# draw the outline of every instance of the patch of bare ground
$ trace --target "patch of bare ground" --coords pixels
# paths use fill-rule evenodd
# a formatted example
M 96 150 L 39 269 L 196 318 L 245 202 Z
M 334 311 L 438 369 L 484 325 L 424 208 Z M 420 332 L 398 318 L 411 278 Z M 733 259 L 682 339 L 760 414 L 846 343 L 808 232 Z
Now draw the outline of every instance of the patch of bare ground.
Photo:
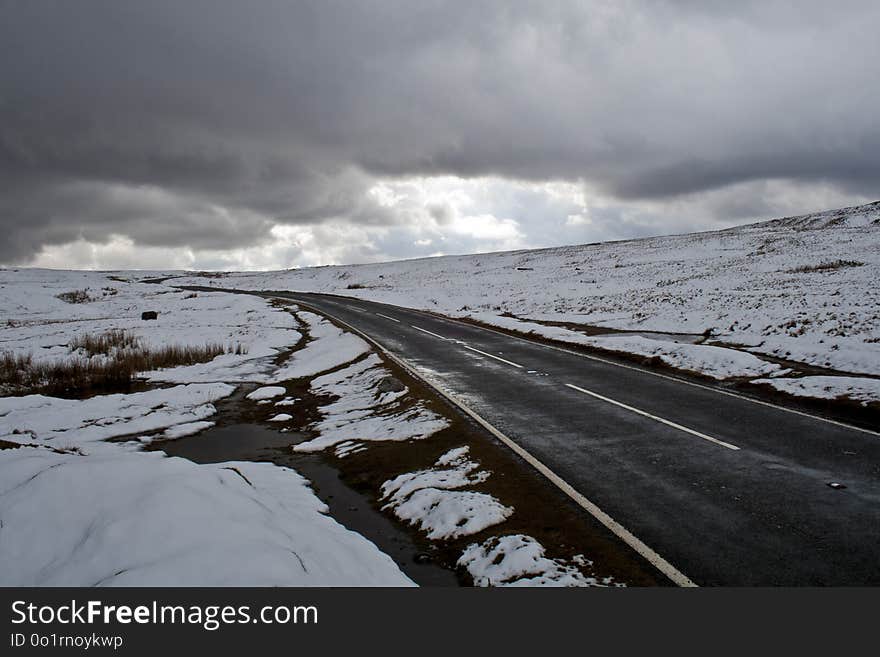
M 666 584 L 664 578 L 541 475 L 496 439 L 427 386 L 391 362 L 385 361 L 385 366 L 410 389 L 412 401 L 422 400 L 432 411 L 449 419 L 449 427 L 427 438 L 400 443 L 392 442 L 369 443 L 367 449 L 338 460 L 328 452 L 327 458 L 333 459 L 343 481 L 365 494 L 377 509 L 384 503 L 378 499 L 381 483 L 405 473 L 430 468 L 438 458 L 453 448 L 468 446 L 470 458 L 492 473 L 488 479 L 467 489 L 489 494 L 516 511 L 503 523 L 489 527 L 479 533 L 450 540 L 430 542 L 414 529 L 415 538 L 445 567 L 454 569 L 456 562 L 467 545 L 501 535 L 526 534 L 535 538 L 546 548 L 548 557 L 568 559 L 582 553 L 593 564 L 589 574 L 599 578 L 612 577 L 614 581 L 639 586 Z M 472 584 L 467 573 L 458 571 L 463 583 Z
M 267 422 L 276 410 L 274 401 L 261 404 L 245 398 L 255 385 L 243 387 L 232 396 L 217 403 L 217 426 L 194 436 L 154 443 L 149 448 L 195 460 L 261 460 L 292 468 L 307 476 L 336 519 L 367 537 L 397 561 L 401 568 L 418 582 L 431 585 L 444 581 L 435 574 L 438 568 L 454 574 L 454 581 L 467 587 L 473 584 L 470 574 L 455 565 L 466 547 L 494 536 L 528 534 L 545 546 L 547 558 L 564 559 L 583 554 L 590 563 L 582 568 L 586 575 L 634 586 L 668 585 L 669 581 L 508 448 L 420 380 L 383 358 L 385 368 L 411 390 L 402 408 L 419 403 L 449 420 L 449 427 L 426 438 L 404 441 L 364 442 L 365 449 L 340 457 L 331 448 L 315 454 L 294 453 L 293 446 L 317 436 L 311 426 L 322 417 L 321 407 L 338 399 L 332 395 L 315 396 L 307 378 L 279 383 L 296 403 L 276 409 L 293 417 L 282 424 Z M 467 445 L 470 458 L 492 473 L 488 479 L 466 489 L 487 493 L 515 510 L 511 517 L 478 533 L 449 540 L 432 541 L 414 527 L 398 519 L 380 498 L 381 484 L 399 475 L 430 468 L 442 454 Z M 293 350 L 278 355 L 279 363 L 290 356 Z M 308 340 L 308 335 L 297 347 L 302 348 Z

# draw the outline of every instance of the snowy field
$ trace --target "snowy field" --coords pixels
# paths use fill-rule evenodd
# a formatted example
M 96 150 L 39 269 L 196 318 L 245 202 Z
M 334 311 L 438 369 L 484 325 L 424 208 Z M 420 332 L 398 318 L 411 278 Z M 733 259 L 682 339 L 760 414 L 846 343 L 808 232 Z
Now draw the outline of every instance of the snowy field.
M 35 366 L 106 359 L 82 346 L 86 337 L 121 330 L 143 348 L 216 346 L 217 354 L 198 363 L 143 372 L 134 390 L 96 392 L 77 398 L 0 389 L 0 585 L 408 585 L 412 583 L 389 556 L 330 517 L 306 479 L 290 469 L 266 463 L 232 462 L 204 465 L 142 449 L 151 441 L 180 438 L 210 428 L 217 419 L 217 405 L 244 383 L 255 389 L 247 398 L 279 432 L 295 431 L 297 399 L 284 383 L 306 379 L 310 393 L 323 400 L 309 439 L 294 445 L 295 452 L 321 452 L 345 459 L 381 441 L 417 442 L 445 429 L 449 422 L 412 397 L 365 342 L 315 314 L 248 295 L 181 291 L 171 286 L 189 283 L 255 290 L 294 290 L 338 293 L 475 319 L 492 325 L 602 349 L 658 359 L 671 366 L 721 380 L 751 381 L 796 396 L 877 404 L 880 393 L 880 204 L 762 223 L 725 231 L 553 249 L 260 273 L 176 277 L 163 284 L 145 284 L 146 273 L 0 270 L 0 354 L 10 360 L 28 357 Z M 420 468 L 391 478 L 376 492 L 386 510 L 433 541 L 469 540 L 457 563 L 479 585 L 615 585 L 610 579 L 593 576 L 588 558 L 552 559 L 533 537 L 503 531 L 516 508 L 480 488 L 493 476 L 460 445 Z M 140 319 L 146 310 L 159 313 L 156 320 Z
M 83 351 L 82 336 L 122 330 L 145 346 L 223 344 L 229 349 L 206 362 L 141 373 L 142 386 L 134 391 L 93 394 L 75 398 L 5 392 L 0 409 L 0 586 L 91 586 L 229 585 L 236 586 L 404 586 L 413 584 L 392 560 L 368 540 L 336 523 L 307 481 L 293 470 L 268 463 L 236 462 L 201 464 L 142 448 L 153 441 L 183 438 L 214 426 L 217 402 L 231 396 L 240 384 L 258 385 L 245 396 L 279 432 L 302 429 L 290 413 L 300 400 L 285 388 L 287 381 L 307 379 L 311 393 L 326 401 L 319 408 L 320 419 L 307 427 L 315 436 L 294 446 L 295 452 L 329 451 L 344 459 L 379 441 L 420 441 L 450 425 L 408 392 L 364 341 L 315 314 L 248 295 L 182 292 L 166 286 L 128 280 L 127 274 L 0 270 L 0 352 L 13 356 L 29 355 L 35 364 L 107 358 Z M 386 481 L 380 492 L 387 509 L 434 540 L 457 539 L 499 527 L 515 510 L 489 494 L 468 489 L 491 477 L 462 447 L 451 450 L 430 467 Z M 458 563 L 479 585 L 586 586 L 612 583 L 584 574 L 588 560 L 552 560 L 534 537 L 498 534 L 467 546 Z M 141 320 L 143 311 L 157 311 L 157 320 Z
M 239 382 L 270 382 L 279 376 L 271 358 L 302 340 L 299 318 L 258 298 L 217 293 L 192 295 L 161 286 L 110 280 L 105 273 L 0 271 L 0 350 L 33 357 L 44 362 L 82 357 L 67 346 L 79 335 L 125 328 L 147 345 L 178 344 L 197 346 L 209 341 L 242 345 L 241 353 L 223 354 L 206 363 L 146 373 L 154 389 L 126 394 L 102 394 L 79 400 L 36 395 L 0 397 L 0 578 L 0 585 L 88 586 L 97 585 L 399 586 L 412 584 L 395 563 L 368 540 L 334 522 L 305 479 L 292 470 L 265 463 L 242 462 L 201 465 L 140 448 L 154 439 L 179 437 L 210 427 L 216 401 L 231 394 Z M 58 294 L 85 289 L 93 300 L 71 304 L 56 298 Z M 159 312 L 157 321 L 141 321 L 145 309 Z
M 861 403 L 878 402 L 876 379 L 880 372 L 880 245 L 880 203 L 766 222 L 720 231 L 539 250 L 442 257 L 378 264 L 321 267 L 275 272 L 226 274 L 216 278 L 186 276 L 175 282 L 256 290 L 288 290 L 335 293 L 479 320 L 489 324 L 607 350 L 658 358 L 668 365 L 718 379 L 775 380 L 776 389 L 808 396 L 820 390 L 822 398 L 848 396 Z

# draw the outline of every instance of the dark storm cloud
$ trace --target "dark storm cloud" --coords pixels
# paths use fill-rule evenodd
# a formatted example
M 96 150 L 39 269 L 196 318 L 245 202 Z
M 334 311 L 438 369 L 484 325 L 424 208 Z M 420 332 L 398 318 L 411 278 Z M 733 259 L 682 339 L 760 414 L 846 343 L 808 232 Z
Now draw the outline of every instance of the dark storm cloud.
M 273 223 L 313 223 L 336 219 L 377 226 L 407 221 L 365 195 L 375 177 L 420 174 L 492 175 L 529 179 L 581 179 L 623 199 L 667 198 L 759 179 L 821 180 L 861 194 L 874 194 L 880 174 L 880 130 L 873 110 L 880 102 L 877 3 L 685 2 L 335 2 L 118 0 L 65 2 L 0 0 L 0 219 L 6 238 L 0 247 L 0 261 L 26 258 L 43 244 L 124 234 L 141 244 L 223 249 L 265 240 Z M 428 211 L 445 217 L 441 206 Z

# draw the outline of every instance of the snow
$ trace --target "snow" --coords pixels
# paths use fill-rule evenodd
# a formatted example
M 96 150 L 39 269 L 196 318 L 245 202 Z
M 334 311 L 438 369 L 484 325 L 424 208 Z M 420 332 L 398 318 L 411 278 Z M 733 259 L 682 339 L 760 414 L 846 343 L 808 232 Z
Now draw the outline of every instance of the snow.
M 854 374 L 880 374 L 880 250 L 880 202 L 868 205 L 771 221 L 719 231 L 547 249 L 417 259 L 398 262 L 306 268 L 276 272 L 231 273 L 213 280 L 190 275 L 178 281 L 254 290 L 290 290 L 339 294 L 474 319 L 502 327 L 535 332 L 556 339 L 587 344 L 586 334 L 541 322 L 568 322 L 593 326 L 595 331 L 655 332 L 659 345 L 650 346 L 633 336 L 593 336 L 603 348 L 610 346 L 641 354 L 661 348 L 660 359 L 716 378 L 769 376 L 774 365 L 758 361 L 764 355 Z M 675 343 L 676 334 L 700 335 L 709 329 L 711 349 L 692 349 Z M 813 269 L 825 263 L 833 263 L 832 268 Z
M 450 451 L 445 454 L 436 461 L 435 467 L 425 470 L 403 474 L 390 481 L 386 481 L 381 488 L 381 499 L 388 499 L 387 507 L 393 507 L 399 505 L 416 490 L 427 488 L 448 489 L 454 489 L 482 482 L 488 478 L 490 473 L 485 471 L 478 471 L 480 464 L 467 459 L 468 447 L 464 446 Z
M 448 539 L 474 534 L 486 528 L 504 521 L 513 513 L 513 508 L 505 506 L 488 493 L 457 490 L 466 486 L 478 484 L 486 480 L 491 473 L 479 470 L 479 464 L 467 458 L 468 448 L 462 447 L 451 450 L 439 458 L 432 468 L 411 473 L 406 473 L 384 483 L 381 489 L 383 499 L 389 499 L 383 508 L 392 510 L 400 518 L 418 526 L 431 540 Z
M 801 378 L 789 379 L 759 379 L 754 381 L 755 384 L 768 384 L 780 391 L 796 396 L 829 399 L 846 398 L 859 402 L 863 405 L 880 402 L 880 379 L 857 377 L 829 376 L 806 376 Z
M 311 341 L 303 348 L 293 353 L 286 363 L 277 369 L 272 378 L 275 382 L 310 376 L 335 368 L 351 361 L 370 350 L 369 345 L 357 336 L 343 331 L 325 319 L 311 312 L 301 311 L 296 316 L 308 326 Z
M 258 401 L 263 400 L 268 400 L 286 394 L 286 388 L 279 386 L 265 386 L 257 389 L 246 395 L 247 399 Z
M 199 421 L 175 425 L 165 430 L 161 436 L 165 439 L 175 439 L 195 434 L 215 425 L 214 421 Z
M 279 413 L 268 419 L 269 422 L 285 422 L 290 420 L 294 417 L 292 415 L 284 413 Z
M 447 420 L 430 411 L 421 403 L 406 398 L 407 391 L 381 393 L 378 389 L 379 383 L 390 374 L 376 354 L 370 355 L 346 367 L 313 379 L 310 386 L 311 392 L 317 395 L 333 395 L 339 399 L 319 406 L 319 410 L 323 417 L 311 427 L 320 434 L 312 439 L 294 446 L 294 452 L 316 452 L 345 442 L 400 441 L 425 438 L 447 427 Z
M 488 527 L 504 521 L 513 513 L 513 509 L 503 505 L 493 497 L 485 493 L 466 491 L 452 491 L 433 488 L 423 488 L 412 493 L 406 501 L 393 507 L 395 513 L 400 519 L 408 521 L 426 532 L 427 537 L 432 540 L 447 539 L 474 534 Z
M 4 520 L 0 549 L 0 586 L 404 586 L 412 584 L 391 560 L 367 540 L 336 523 L 302 477 L 291 470 L 270 464 L 244 462 L 198 465 L 184 459 L 164 457 L 163 453 L 112 451 L 96 455 L 59 454 L 43 448 L 0 449 L 0 516 Z
M 78 336 L 122 329 L 133 335 L 146 347 L 173 345 L 200 347 L 210 342 L 246 352 L 223 354 L 206 363 L 145 373 L 144 377 L 153 382 L 186 383 L 266 381 L 272 358 L 281 350 L 297 344 L 302 336 L 297 330 L 298 322 L 290 312 L 271 306 L 264 300 L 252 296 L 210 292 L 185 292 L 163 285 L 115 280 L 122 277 L 105 272 L 76 272 L 20 269 L 0 271 L 0 315 L 5 320 L 0 329 L 0 350 L 22 355 L 29 354 L 38 362 L 50 362 L 71 358 L 69 343 Z M 57 294 L 83 289 L 96 300 L 85 303 L 67 303 L 57 298 Z M 159 310 L 158 320 L 146 321 L 140 319 L 143 310 Z
M 738 377 L 749 378 L 759 376 L 765 376 L 781 372 L 783 368 L 778 364 L 765 361 L 751 354 L 715 346 L 668 343 L 637 336 L 613 336 L 605 337 L 585 338 L 579 342 L 605 350 L 658 358 L 666 364 L 679 369 L 691 371 L 720 380 Z
M 603 586 L 611 583 L 610 579 L 604 578 L 602 582 L 593 577 L 585 576 L 577 566 L 579 562 L 584 563 L 583 558 L 575 559 L 570 563 L 557 559 L 546 558 L 544 547 L 532 537 L 520 534 L 498 537 L 492 537 L 481 544 L 475 543 L 468 546 L 458 561 L 458 565 L 464 567 L 472 576 L 476 586 L 529 586 L 534 587 L 545 586 L 568 587 Z
M 181 425 L 192 427 L 192 423 L 201 421 L 217 412 L 212 403 L 233 393 L 235 387 L 222 383 L 181 385 L 138 393 L 95 396 L 84 400 L 64 399 L 38 395 L 0 398 L 0 439 L 19 443 L 23 435 L 30 438 L 26 441 L 56 447 L 76 446 L 93 452 L 115 450 L 118 446 L 105 442 L 108 438 L 148 433 Z
M 164 286 L 112 280 L 107 273 L 0 269 L 0 312 L 6 321 L 0 328 L 0 350 L 32 355 L 37 362 L 71 358 L 69 343 L 77 335 L 124 328 L 146 345 L 204 345 L 207 341 L 240 346 L 243 353 L 228 353 L 203 364 L 145 373 L 153 388 L 141 392 L 66 399 L 35 394 L 17 397 L 0 397 L 0 440 L 23 446 L 0 449 L 0 586 L 405 586 L 413 584 L 391 559 L 365 538 L 338 525 L 304 479 L 294 471 L 268 463 L 234 462 L 200 465 L 159 452 L 142 452 L 143 444 L 159 439 L 176 439 L 212 427 L 217 401 L 230 396 L 239 382 L 267 383 L 274 379 L 274 357 L 301 341 L 298 318 L 255 297 L 217 293 L 185 293 Z M 56 298 L 58 293 L 87 288 L 94 301 L 70 305 Z M 256 394 L 266 403 L 285 393 L 284 387 Z M 159 310 L 158 321 L 140 321 L 142 309 Z

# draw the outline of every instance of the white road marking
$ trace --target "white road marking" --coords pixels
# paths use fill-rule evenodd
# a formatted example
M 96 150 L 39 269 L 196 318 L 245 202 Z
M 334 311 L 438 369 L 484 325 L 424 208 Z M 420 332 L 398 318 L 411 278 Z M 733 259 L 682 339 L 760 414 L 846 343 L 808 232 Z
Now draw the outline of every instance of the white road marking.
M 491 433 L 521 457 L 582 508 L 678 586 L 685 587 L 694 587 L 698 585 L 586 497 L 579 492 L 529 452 L 504 434 L 470 408 L 460 399 L 442 386 L 424 371 L 419 371 L 406 360 L 394 354 L 377 340 L 339 318 L 335 320 L 376 347 L 386 356 L 416 378 L 424 381 Z M 311 307 L 319 312 L 323 312 L 315 306 Z M 306 306 L 310 306 L 307 302 L 299 302 Z M 419 330 L 425 330 L 411 325 Z
M 348 309 L 363 313 L 367 313 L 368 311 L 364 309 L 358 307 L 346 305 L 345 307 L 349 308 Z
M 539 342 L 523 336 L 508 333 L 485 326 L 460 321 L 450 317 L 431 315 L 433 319 L 448 323 L 482 330 L 540 347 L 544 347 L 582 358 L 599 362 L 621 368 L 635 371 L 648 375 L 746 401 L 755 404 L 830 424 L 846 429 L 861 432 L 880 437 L 880 432 L 783 406 L 727 390 L 642 368 L 614 361 L 609 359 L 556 345 Z M 425 313 L 414 309 L 407 309 L 414 312 Z
M 438 338 L 442 340 L 447 340 L 449 339 L 445 337 L 432 332 L 414 325 L 410 326 L 415 329 Z
M 642 410 L 596 393 L 572 384 L 565 383 L 566 386 L 585 394 L 615 405 L 679 430 L 732 450 L 740 450 L 738 446 L 732 444 L 718 439 Z
M 518 368 L 522 368 L 522 365 L 516 363 L 505 359 L 487 352 L 482 351 L 478 349 L 472 347 L 464 343 L 460 344 L 465 348 L 475 352 L 489 357 Z
M 397 319 L 383 314 L 381 313 L 374 313 L 378 316 L 390 320 L 394 322 L 400 323 L 400 320 Z

